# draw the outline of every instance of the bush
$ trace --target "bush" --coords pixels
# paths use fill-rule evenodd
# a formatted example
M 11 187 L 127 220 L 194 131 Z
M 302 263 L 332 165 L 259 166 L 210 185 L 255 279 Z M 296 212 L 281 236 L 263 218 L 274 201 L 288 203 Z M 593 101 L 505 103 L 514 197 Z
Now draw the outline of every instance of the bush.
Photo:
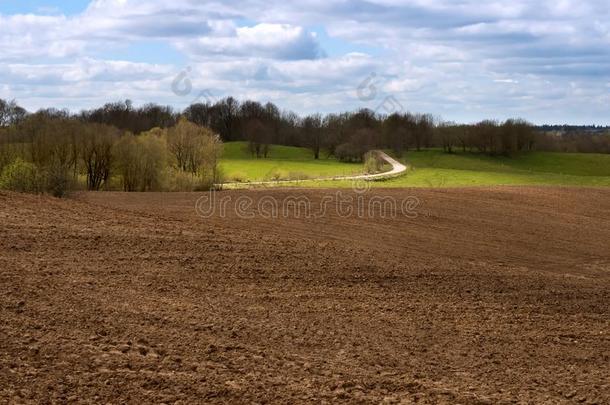
M 38 168 L 34 163 L 27 162 L 19 158 L 4 168 L 0 176 L 0 189 L 29 193 L 39 193 L 46 192 L 58 198 L 66 197 L 73 188 L 75 183 L 69 169 L 65 165 L 57 164 L 52 164 L 42 169 Z
M 211 175 L 207 176 L 202 174 L 195 174 L 187 172 L 174 168 L 170 168 L 165 175 L 164 186 L 161 188 L 165 191 L 177 192 L 182 191 L 190 192 L 195 191 L 207 191 L 217 187 L 221 187 L 222 181 L 217 177 L 215 181 Z
M 335 151 L 335 155 L 337 159 L 343 162 L 361 162 L 363 153 L 360 148 L 351 143 L 345 143 L 338 146 Z
M 66 197 L 73 188 L 75 182 L 71 175 L 68 167 L 60 164 L 53 164 L 46 169 L 44 173 L 44 190 L 56 197 L 61 198 Z
M 198 180 L 195 187 L 194 191 L 208 191 L 214 189 L 215 184 L 213 178 L 211 177 L 206 176 L 204 177 L 198 177 L 197 180 Z
M 189 192 L 193 191 L 197 188 L 198 178 L 191 173 L 186 172 L 176 169 L 170 168 L 167 172 L 164 189 L 165 190 L 173 192 L 184 191 Z
M 40 186 L 41 180 L 35 165 L 18 158 L 17 159 L 5 167 L 4 168 L 0 176 L 0 189 L 15 191 L 19 192 L 36 193 L 40 191 Z
M 370 174 L 374 174 L 383 171 L 384 167 L 384 160 L 380 159 L 377 153 L 373 152 L 367 152 L 364 159 L 365 161 L 364 166 L 365 164 L 365 173 Z

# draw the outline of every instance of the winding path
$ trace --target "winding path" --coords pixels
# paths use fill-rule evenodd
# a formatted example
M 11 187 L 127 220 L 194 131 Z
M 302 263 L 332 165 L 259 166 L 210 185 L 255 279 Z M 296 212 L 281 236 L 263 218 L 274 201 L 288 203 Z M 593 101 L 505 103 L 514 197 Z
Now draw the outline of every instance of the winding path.
M 407 166 L 394 159 L 384 152 L 380 150 L 376 150 L 372 152 L 375 153 L 383 160 L 392 166 L 391 170 L 385 172 L 372 174 L 365 174 L 345 176 L 323 177 L 319 178 L 299 180 L 285 180 L 267 181 L 245 182 L 231 182 L 223 183 L 223 187 L 258 185 L 273 185 L 295 183 L 299 183 L 311 181 L 330 181 L 353 180 L 373 181 L 384 180 L 400 176 L 407 171 Z

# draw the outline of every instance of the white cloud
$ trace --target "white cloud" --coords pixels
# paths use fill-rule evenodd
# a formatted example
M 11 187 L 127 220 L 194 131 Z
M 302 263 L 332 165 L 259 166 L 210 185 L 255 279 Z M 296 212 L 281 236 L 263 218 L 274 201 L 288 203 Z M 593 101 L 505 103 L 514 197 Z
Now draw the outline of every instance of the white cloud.
M 507 1 L 449 0 L 314 0 L 300 3 L 272 0 L 202 1 L 196 0 L 94 0 L 81 15 L 65 16 L 53 10 L 40 10 L 44 15 L 0 15 L 0 97 L 17 98 L 30 108 L 43 100 L 55 106 L 99 103 L 126 96 L 136 100 L 183 104 L 171 91 L 171 81 L 187 64 L 193 66 L 192 79 L 197 88 L 212 88 L 216 94 L 271 99 L 299 111 L 340 110 L 366 106 L 353 95 L 358 84 L 373 72 L 384 80 L 380 89 L 397 97 L 407 108 L 446 115 L 448 119 L 467 120 L 493 116 L 502 117 L 521 114 L 530 119 L 596 117 L 599 122 L 607 122 L 607 87 L 597 83 L 607 83 L 610 76 L 610 4 L 605 0 L 519 0 Z M 153 39 L 175 48 L 187 62 L 170 59 L 160 64 L 142 63 L 135 57 L 130 61 L 116 61 L 112 51 Z M 331 40 L 313 33 L 321 27 Z
M 314 59 L 323 55 L 314 34 L 308 32 L 301 27 L 284 24 L 270 24 L 264 23 L 249 27 L 237 27 L 231 32 L 224 27 L 224 33 L 217 33 L 213 36 L 205 36 L 177 43 L 180 48 L 190 55 L 202 58 L 217 57 L 261 57 L 290 60 L 295 59 Z

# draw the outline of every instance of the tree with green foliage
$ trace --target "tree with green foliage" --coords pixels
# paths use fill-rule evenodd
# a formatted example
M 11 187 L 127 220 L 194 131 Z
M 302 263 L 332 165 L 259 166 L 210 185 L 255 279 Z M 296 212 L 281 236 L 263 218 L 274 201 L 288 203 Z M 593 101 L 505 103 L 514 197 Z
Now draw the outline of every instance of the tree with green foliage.
M 167 160 L 167 151 L 165 139 L 154 131 L 135 136 L 132 134 L 128 133 L 121 137 L 114 146 L 115 165 L 117 173 L 120 177 L 124 191 L 157 191 L 161 189 L 163 174 Z

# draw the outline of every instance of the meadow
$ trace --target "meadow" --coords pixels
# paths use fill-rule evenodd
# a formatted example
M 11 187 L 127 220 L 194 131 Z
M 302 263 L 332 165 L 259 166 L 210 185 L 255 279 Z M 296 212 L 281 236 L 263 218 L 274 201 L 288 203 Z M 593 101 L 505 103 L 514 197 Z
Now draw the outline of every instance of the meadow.
M 539 152 L 525 153 L 510 157 L 499 156 L 493 157 L 477 153 L 459 152 L 449 154 L 437 149 L 418 151 L 409 151 L 400 160 L 409 166 L 408 174 L 395 179 L 373 182 L 372 187 L 448 187 L 514 185 L 610 186 L 610 155 L 569 153 Z M 363 173 L 363 166 L 359 164 L 346 164 L 331 158 L 314 159 L 309 149 L 283 146 L 272 146 L 268 159 L 257 159 L 248 152 L 246 142 L 226 143 L 221 165 L 227 182 L 250 182 L 285 179 L 300 180 Z M 315 187 L 351 187 L 351 181 L 311 181 L 295 181 L 294 186 Z
M 223 156 L 221 162 L 221 168 L 226 182 L 255 182 L 253 181 L 312 179 L 318 178 L 359 174 L 363 172 L 363 164 L 355 164 L 343 163 L 331 157 L 327 158 L 324 152 L 319 160 L 315 160 L 311 151 L 303 148 L 275 145 L 271 146 L 268 157 L 258 159 L 249 152 L 247 142 L 230 142 L 224 144 Z

